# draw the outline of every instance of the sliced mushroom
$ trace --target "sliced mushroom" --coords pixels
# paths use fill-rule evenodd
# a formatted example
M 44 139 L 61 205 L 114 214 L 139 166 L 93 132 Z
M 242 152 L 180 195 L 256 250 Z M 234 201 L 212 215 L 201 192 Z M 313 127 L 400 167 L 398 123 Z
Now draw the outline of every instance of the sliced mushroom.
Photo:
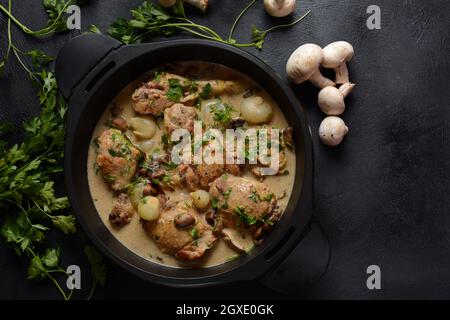
M 252 237 L 252 236 L 249 232 L 245 232 L 241 230 L 238 230 L 230 228 L 223 228 L 222 232 L 224 239 L 230 243 L 239 250 L 243 252 L 248 252 L 254 247 L 254 243 Z
M 322 63 L 323 67 L 327 68 L 331 68 L 335 70 L 336 74 L 336 78 L 335 82 L 338 84 L 343 84 L 349 82 L 349 76 L 348 69 L 346 63 L 352 59 L 354 54 L 354 50 L 353 46 L 349 43 L 344 41 L 339 41 L 330 44 L 323 49 L 324 59 Z
M 195 223 L 195 219 L 191 214 L 187 213 L 183 213 L 176 216 L 174 220 L 174 223 L 177 228 L 186 228 L 194 224 Z
M 293 52 L 288 61 L 286 66 L 286 70 L 290 80 L 296 84 L 300 84 L 308 80 L 313 83 L 316 87 L 323 88 L 336 85 L 335 83 L 329 79 L 325 78 L 321 73 L 319 68 L 323 61 L 324 57 L 322 48 L 314 44 L 306 44 L 301 46 Z

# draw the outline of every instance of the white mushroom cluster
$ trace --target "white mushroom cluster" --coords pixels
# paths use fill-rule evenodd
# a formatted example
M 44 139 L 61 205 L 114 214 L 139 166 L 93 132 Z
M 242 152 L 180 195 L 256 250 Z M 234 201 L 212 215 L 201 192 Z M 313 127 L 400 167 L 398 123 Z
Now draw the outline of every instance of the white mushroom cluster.
M 350 43 L 343 41 L 338 41 L 330 44 L 323 49 L 319 46 L 314 44 L 306 44 L 301 46 L 292 53 L 286 65 L 286 71 L 290 80 L 297 85 L 309 80 L 312 84 L 321 89 L 318 96 L 318 104 L 320 108 L 328 117 L 324 119 L 318 132 L 323 143 L 330 146 L 336 146 L 340 144 L 348 132 L 348 128 L 345 124 L 343 120 L 338 117 L 345 112 L 345 99 L 352 91 L 356 84 L 350 82 L 347 64 L 353 57 L 354 53 L 353 47 Z M 336 74 L 334 82 L 321 74 L 320 67 L 334 69 Z

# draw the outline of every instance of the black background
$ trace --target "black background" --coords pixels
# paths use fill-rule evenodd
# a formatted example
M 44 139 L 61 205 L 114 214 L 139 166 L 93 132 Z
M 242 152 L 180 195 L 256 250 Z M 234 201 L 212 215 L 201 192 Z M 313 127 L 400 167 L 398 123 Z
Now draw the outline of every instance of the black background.
M 283 78 L 285 64 L 291 52 L 303 43 L 312 42 L 323 46 L 335 40 L 347 40 L 355 46 L 356 56 L 350 64 L 350 74 L 357 87 L 347 101 L 347 111 L 343 116 L 351 131 L 343 144 L 334 150 L 321 145 L 316 132 L 323 116 L 316 104 L 317 90 L 307 84 L 293 87 L 306 111 L 313 131 L 316 173 L 315 178 L 316 216 L 323 226 L 331 242 L 331 261 L 328 271 L 319 283 L 301 297 L 342 299 L 351 298 L 450 298 L 450 151 L 449 147 L 450 103 L 450 0 L 298 0 L 297 16 L 311 8 L 312 14 L 295 28 L 269 35 L 262 51 L 248 50 L 270 64 Z M 151 299 L 174 298 L 279 298 L 287 297 L 253 283 L 198 290 L 168 289 L 147 284 L 110 263 L 107 287 L 98 289 L 96 298 L 136 298 Z M 18 125 L 39 111 L 35 90 L 12 58 L 0 80 L 0 121 L 8 120 Z M 26 281 L 26 262 L 0 242 L 0 299 L 48 299 L 59 298 L 57 291 L 47 283 Z M 90 5 L 82 7 L 82 29 L 95 22 L 103 31 L 118 16 L 128 17 L 128 10 L 140 4 L 142 0 L 92 0 Z M 211 5 L 205 18 L 194 10 L 188 12 L 195 20 L 212 27 L 225 36 L 234 18 L 247 2 L 239 0 L 210 0 Z M 66 237 L 56 233 L 51 236 L 52 243 L 63 247 L 63 264 L 80 264 L 85 271 L 82 291 L 75 294 L 80 299 L 89 293 L 89 277 L 82 250 L 87 238 L 81 230 L 77 235 Z M 14 29 L 14 42 L 25 51 L 37 47 L 55 56 L 67 39 L 80 33 L 74 32 L 44 40 L 32 40 Z M 45 24 L 45 16 L 39 0 L 20 0 L 13 3 L 13 12 L 33 30 Z M 252 24 L 262 27 L 278 22 L 265 14 L 260 0 L 244 18 L 236 33 L 242 41 L 249 40 L 249 29 Z M 382 272 L 382 291 L 369 291 L 366 287 L 366 267 L 373 264 L 380 265 Z M 382 29 L 370 31 L 366 26 L 366 9 L 372 3 L 382 8 Z M 2 56 L 7 46 L 6 20 L 2 15 L 0 23 Z

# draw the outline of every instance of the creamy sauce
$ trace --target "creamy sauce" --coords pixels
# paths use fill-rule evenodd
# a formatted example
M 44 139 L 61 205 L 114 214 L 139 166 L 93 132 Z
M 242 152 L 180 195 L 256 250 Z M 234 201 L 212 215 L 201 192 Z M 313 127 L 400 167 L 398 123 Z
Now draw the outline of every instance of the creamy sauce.
M 153 262 L 174 267 L 189 267 L 173 257 L 163 253 L 161 251 L 143 229 L 140 223 L 139 216 L 136 212 L 130 223 L 122 227 L 118 227 L 111 224 L 108 218 L 116 198 L 114 193 L 100 174 L 96 174 L 94 167 L 96 156 L 95 149 L 91 146 L 88 157 L 88 177 L 90 193 L 96 208 L 104 224 L 117 239 L 134 253 Z M 260 88 L 257 84 L 244 75 L 223 66 L 206 63 L 189 62 L 182 64 L 183 68 L 193 68 L 201 80 L 230 80 L 239 81 L 247 89 Z M 295 168 L 295 156 L 292 151 L 286 149 L 287 163 L 286 170 L 290 173 L 286 175 L 269 176 L 263 181 L 274 193 L 278 197 L 285 196 L 278 201 L 278 205 L 283 213 L 289 200 L 292 190 L 296 173 Z M 202 267 L 218 265 L 238 257 L 241 253 L 220 238 L 208 254 L 197 263 Z M 132 94 L 145 77 L 132 83 L 125 88 L 111 101 L 123 109 L 122 116 L 127 119 L 138 116 L 133 109 L 131 98 Z M 282 129 L 288 126 L 286 119 L 279 108 L 267 92 L 262 90 L 257 93 L 272 105 L 274 113 L 272 121 L 267 125 Z M 106 108 L 97 125 L 92 135 L 93 140 L 108 128 L 106 124 L 111 117 L 110 108 Z M 243 97 L 243 93 L 233 95 L 227 95 L 221 96 L 222 100 L 232 106 L 237 112 Z M 152 139 L 155 143 L 155 149 L 163 149 L 161 145 L 162 133 L 159 129 L 156 135 Z M 127 135 L 133 143 L 137 142 L 131 133 Z M 247 169 L 244 176 L 254 179 Z

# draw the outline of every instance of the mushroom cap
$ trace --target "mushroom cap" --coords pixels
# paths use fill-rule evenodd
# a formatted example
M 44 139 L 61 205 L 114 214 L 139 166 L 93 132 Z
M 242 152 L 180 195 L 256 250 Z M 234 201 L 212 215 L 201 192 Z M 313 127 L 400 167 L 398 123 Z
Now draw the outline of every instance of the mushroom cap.
M 301 46 L 293 52 L 288 61 L 286 67 L 286 71 L 289 77 L 294 83 L 299 84 L 304 82 L 308 80 L 314 73 L 318 71 L 321 64 L 324 58 L 323 50 L 320 46 L 313 44 L 306 44 Z
M 335 87 L 326 87 L 320 91 L 318 97 L 318 104 L 321 109 L 325 114 L 335 116 L 342 114 L 345 110 L 345 106 L 344 97 L 340 91 Z
M 352 59 L 354 54 L 354 50 L 353 46 L 349 43 L 344 41 L 337 41 L 339 42 L 334 42 L 330 44 L 323 49 L 324 58 L 322 64 L 326 68 L 337 68 L 344 63 L 348 62 Z
M 324 119 L 321 124 L 319 129 L 319 133 L 321 141 L 325 144 L 329 146 L 336 146 L 340 144 L 349 130 L 345 123 L 341 118 L 335 116 L 331 116 Z
M 267 13 L 272 16 L 275 17 L 283 17 L 287 16 L 292 13 L 295 9 L 296 5 L 296 0 L 264 0 L 264 5 Z

